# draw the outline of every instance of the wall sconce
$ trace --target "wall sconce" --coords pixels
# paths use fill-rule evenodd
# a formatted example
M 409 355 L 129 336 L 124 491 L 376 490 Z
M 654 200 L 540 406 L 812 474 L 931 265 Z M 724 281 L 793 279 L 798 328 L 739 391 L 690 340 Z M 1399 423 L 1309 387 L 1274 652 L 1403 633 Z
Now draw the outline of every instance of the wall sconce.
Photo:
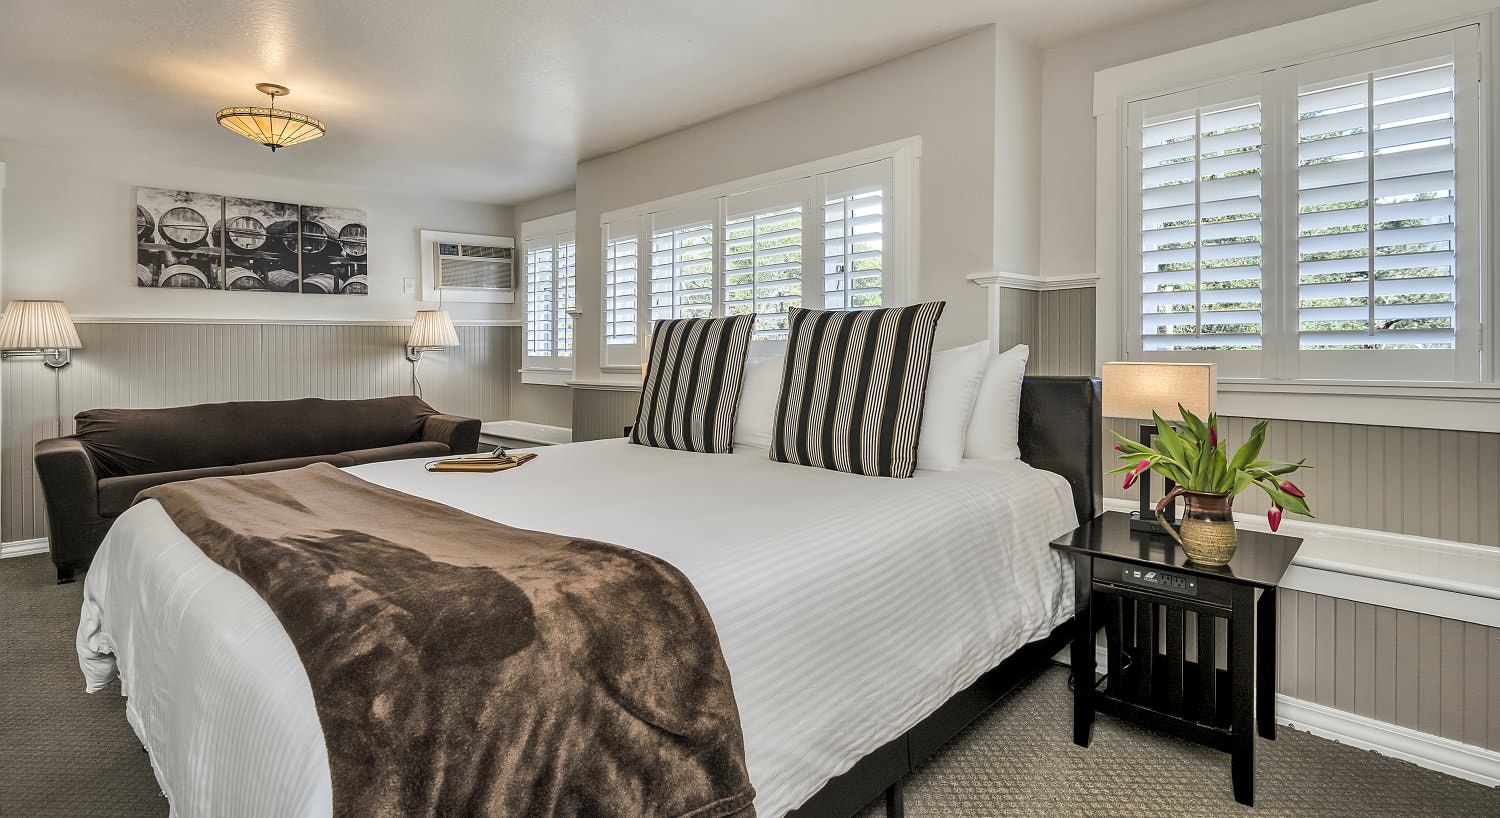
M 38 300 L 15 300 L 9 304 L 0 320 L 0 358 L 38 358 L 55 373 L 55 410 L 58 436 L 62 435 L 60 371 L 71 364 L 71 350 L 83 347 L 67 308 L 62 301 Z
M 454 325 L 447 310 L 420 310 L 416 313 L 406 345 L 406 359 L 412 363 L 412 379 L 414 392 L 419 398 L 422 394 L 420 382 L 417 376 L 417 369 L 424 352 L 457 348 L 460 344 Z

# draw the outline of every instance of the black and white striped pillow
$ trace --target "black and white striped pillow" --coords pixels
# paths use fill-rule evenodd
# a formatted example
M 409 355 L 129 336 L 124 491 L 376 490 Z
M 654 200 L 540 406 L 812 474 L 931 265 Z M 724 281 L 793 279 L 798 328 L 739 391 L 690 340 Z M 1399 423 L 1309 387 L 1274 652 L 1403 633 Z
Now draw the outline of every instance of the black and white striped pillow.
M 854 473 L 903 478 L 911 477 L 914 471 L 933 340 L 944 302 L 933 302 L 904 307 L 847 312 L 792 309 L 789 340 L 771 450 L 773 460 Z
M 746 315 L 715 319 L 675 319 L 655 323 L 648 366 L 630 442 L 655 447 L 710 453 L 731 452 L 734 424 L 754 315 Z

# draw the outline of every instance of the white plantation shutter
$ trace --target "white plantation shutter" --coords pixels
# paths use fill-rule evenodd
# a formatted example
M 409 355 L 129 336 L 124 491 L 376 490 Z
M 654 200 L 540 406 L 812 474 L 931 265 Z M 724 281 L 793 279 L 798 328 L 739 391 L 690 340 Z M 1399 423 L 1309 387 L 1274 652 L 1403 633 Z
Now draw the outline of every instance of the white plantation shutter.
M 1129 232 L 1132 289 L 1141 320 L 1130 327 L 1131 355 L 1147 360 L 1217 360 L 1222 375 L 1289 379 L 1474 381 L 1479 378 L 1480 261 L 1477 250 L 1477 29 L 1473 26 L 1313 61 L 1131 104 L 1128 178 L 1133 194 Z
M 805 195 L 809 187 L 806 183 L 793 183 L 726 198 L 720 280 L 723 316 L 753 314 L 757 316 L 752 338 L 763 340 L 783 340 L 787 337 L 789 309 L 803 305 L 803 220 Z
M 576 241 L 572 233 L 558 236 L 555 251 L 556 262 L 555 307 L 557 334 L 554 352 L 559 366 L 570 367 L 575 351 L 575 318 L 569 313 L 576 308 Z
M 1460 252 L 1460 225 L 1476 196 L 1459 175 L 1461 152 L 1473 151 L 1476 129 L 1460 112 L 1474 83 L 1459 32 L 1448 32 L 1306 64 L 1299 68 L 1297 95 L 1297 189 L 1296 324 L 1299 371 L 1303 377 L 1333 377 L 1352 372 L 1385 379 L 1450 380 L 1460 377 L 1463 324 L 1478 320 L 1467 299 L 1480 268 Z
M 652 214 L 650 248 L 650 321 L 710 317 L 715 314 L 714 294 L 715 242 L 716 219 L 711 204 Z
M 1144 352 L 1192 350 L 1259 350 L 1262 345 L 1262 108 L 1258 94 L 1143 117 L 1139 127 L 1140 338 Z
M 821 181 L 824 229 L 823 242 L 823 309 L 861 309 L 884 306 L 886 255 L 885 251 L 886 205 L 891 187 L 891 160 L 882 161 L 824 175 Z
M 554 264 L 554 244 L 549 238 L 528 240 L 525 244 L 526 268 L 525 356 L 529 359 L 544 359 L 550 364 L 555 341 Z
M 606 369 L 636 369 L 641 361 L 642 323 L 646 317 L 642 308 L 641 293 L 643 286 L 641 252 L 646 243 L 640 234 L 643 220 L 637 216 L 609 222 L 603 225 L 603 305 L 601 366 Z
M 523 379 L 528 371 L 571 371 L 576 345 L 574 318 L 568 313 L 576 307 L 576 242 L 573 230 L 574 218 L 572 212 L 526 222 L 522 226 L 523 246 L 525 255 L 523 353 Z

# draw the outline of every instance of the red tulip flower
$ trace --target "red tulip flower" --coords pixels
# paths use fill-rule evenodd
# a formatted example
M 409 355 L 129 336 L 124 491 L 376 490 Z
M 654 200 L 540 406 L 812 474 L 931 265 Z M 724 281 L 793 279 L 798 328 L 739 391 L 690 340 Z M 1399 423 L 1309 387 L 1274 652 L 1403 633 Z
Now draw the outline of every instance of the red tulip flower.
M 1218 444 L 1216 424 L 1209 427 L 1209 436 L 1210 448 L 1216 449 Z
M 1270 527 L 1273 532 L 1277 531 L 1282 520 L 1283 512 L 1283 507 L 1274 504 L 1267 514 Z
M 1123 488 L 1128 489 L 1132 487 L 1140 474 L 1150 467 L 1150 459 L 1142 459 L 1133 471 L 1126 474 L 1124 481 Z
M 1282 490 L 1291 495 L 1301 499 L 1306 497 L 1305 493 L 1298 487 L 1290 481 L 1283 481 L 1280 486 Z

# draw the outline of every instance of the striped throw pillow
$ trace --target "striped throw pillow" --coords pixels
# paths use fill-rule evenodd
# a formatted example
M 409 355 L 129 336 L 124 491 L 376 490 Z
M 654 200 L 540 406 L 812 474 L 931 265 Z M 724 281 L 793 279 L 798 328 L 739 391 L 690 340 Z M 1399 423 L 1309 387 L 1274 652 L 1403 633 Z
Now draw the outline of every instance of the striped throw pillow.
M 907 478 L 913 476 L 934 334 L 945 303 L 935 302 L 903 307 L 848 312 L 792 309 L 789 338 L 771 452 L 772 460 L 867 475 Z
M 654 328 L 646 377 L 630 442 L 655 447 L 709 453 L 731 452 L 734 424 L 754 315 L 744 315 L 718 319 L 683 319 L 658 321 Z

